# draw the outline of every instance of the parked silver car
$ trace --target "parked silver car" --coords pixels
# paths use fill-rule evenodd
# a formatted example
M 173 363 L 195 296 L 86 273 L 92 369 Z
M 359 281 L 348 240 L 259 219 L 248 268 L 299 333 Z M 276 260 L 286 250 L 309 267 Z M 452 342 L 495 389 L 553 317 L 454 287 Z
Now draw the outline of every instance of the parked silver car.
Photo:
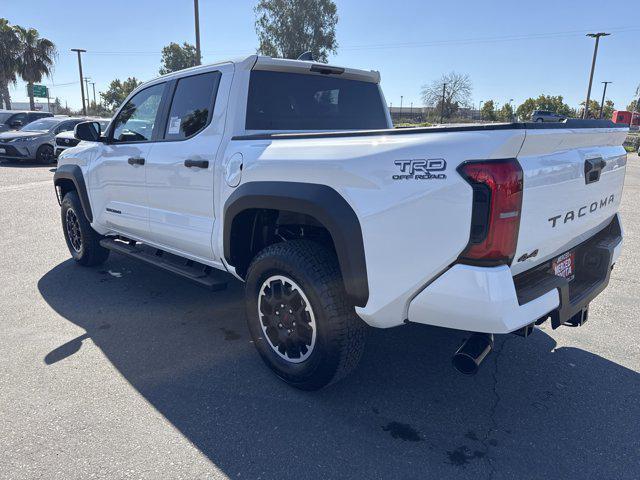
M 56 117 L 50 117 L 37 120 L 26 125 L 19 130 L 0 133 L 0 161 L 13 160 L 34 160 L 45 165 L 54 161 L 55 135 L 65 131 L 72 131 L 77 124 L 86 120 L 82 118 Z
M 550 111 L 542 110 L 535 110 L 531 116 L 531 122 L 558 122 L 562 121 L 567 118 L 563 116 Z

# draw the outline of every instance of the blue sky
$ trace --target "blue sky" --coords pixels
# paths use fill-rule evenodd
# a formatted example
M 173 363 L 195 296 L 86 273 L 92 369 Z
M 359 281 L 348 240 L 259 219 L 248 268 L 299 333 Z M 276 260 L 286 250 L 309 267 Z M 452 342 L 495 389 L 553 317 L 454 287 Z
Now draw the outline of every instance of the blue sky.
M 622 110 L 629 103 L 640 80 L 640 30 L 638 1 L 566 0 L 524 2 L 504 1 L 346 0 L 336 0 L 340 19 L 337 27 L 338 53 L 330 57 L 330 63 L 380 71 L 387 101 L 398 107 L 402 94 L 404 105 L 420 105 L 420 86 L 452 70 L 470 75 L 473 85 L 473 99 L 476 106 L 480 100 L 494 99 L 501 104 L 513 99 L 515 104 L 540 93 L 563 95 L 570 106 L 577 106 L 585 97 L 594 42 L 583 35 L 589 31 L 610 31 L 614 34 L 601 40 L 592 96 L 599 101 L 602 93 L 601 80 L 613 81 L 606 94 Z M 104 2 L 24 0 L 1 0 L 0 14 L 14 24 L 35 28 L 58 45 L 59 54 L 53 78 L 44 81 L 51 87 L 51 93 L 75 108 L 81 106 L 76 55 L 69 48 L 83 48 L 88 51 L 83 60 L 84 74 L 96 82 L 96 91 L 104 90 L 112 79 L 133 76 L 145 81 L 158 75 L 161 48 L 170 42 L 193 41 L 193 2 L 189 0 L 109 0 Z M 257 40 L 253 26 L 255 0 L 200 0 L 201 34 L 204 63 L 256 52 Z M 26 88 L 20 83 L 12 91 L 14 101 L 26 100 Z

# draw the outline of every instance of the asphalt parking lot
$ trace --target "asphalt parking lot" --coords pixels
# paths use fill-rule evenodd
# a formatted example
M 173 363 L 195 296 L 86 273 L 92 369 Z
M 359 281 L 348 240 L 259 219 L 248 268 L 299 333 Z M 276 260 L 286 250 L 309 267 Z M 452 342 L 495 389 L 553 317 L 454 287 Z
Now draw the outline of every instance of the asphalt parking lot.
M 630 154 L 622 209 L 626 243 L 608 289 L 592 304 L 589 322 L 581 328 L 540 329 L 531 338 L 501 337 L 494 352 L 476 377 L 463 377 L 452 369 L 449 358 L 464 336 L 460 332 L 417 326 L 371 332 L 361 367 L 348 380 L 316 393 L 297 392 L 277 380 L 263 365 L 251 343 L 245 325 L 241 285 L 235 282 L 224 292 L 209 293 L 185 281 L 114 254 L 101 268 L 85 269 L 71 261 L 61 233 L 59 213 L 52 186 L 52 167 L 0 164 L 0 197 L 2 201 L 0 253 L 0 479 L 168 478 L 349 478 L 640 479 L 640 349 L 639 345 L 640 291 L 640 159 Z

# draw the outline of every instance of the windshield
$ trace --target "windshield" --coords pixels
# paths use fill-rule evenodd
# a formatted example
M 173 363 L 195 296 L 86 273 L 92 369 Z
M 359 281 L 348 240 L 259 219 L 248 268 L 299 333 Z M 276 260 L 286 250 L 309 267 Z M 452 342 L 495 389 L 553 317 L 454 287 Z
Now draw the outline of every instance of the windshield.
M 3 123 L 5 123 L 12 115 L 12 113 L 0 113 L 0 124 Z
M 348 129 L 383 129 L 388 127 L 384 104 L 377 84 L 373 83 L 326 76 L 269 71 L 251 71 L 245 129 L 250 130 L 331 130 Z
M 37 120 L 28 124 L 21 129 L 23 131 L 47 131 L 51 129 L 60 123 L 60 120 L 56 119 L 48 118 Z

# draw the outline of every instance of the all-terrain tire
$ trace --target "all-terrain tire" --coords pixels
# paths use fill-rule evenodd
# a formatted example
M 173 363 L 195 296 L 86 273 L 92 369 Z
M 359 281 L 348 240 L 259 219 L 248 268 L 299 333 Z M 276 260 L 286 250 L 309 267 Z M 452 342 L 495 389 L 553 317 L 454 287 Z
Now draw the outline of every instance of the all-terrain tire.
M 319 244 L 308 240 L 295 240 L 268 246 L 254 258 L 248 269 L 246 287 L 246 302 L 248 327 L 255 345 L 266 365 L 270 367 L 276 375 L 290 385 L 303 390 L 316 390 L 342 379 L 357 366 L 362 355 L 365 341 L 366 325 L 356 314 L 346 294 L 335 254 Z M 311 315 L 314 319 L 316 334 L 313 346 L 305 351 L 308 357 L 301 361 L 303 349 L 294 350 L 293 355 L 298 354 L 298 358 L 289 360 L 279 353 L 267 333 L 269 328 L 275 329 L 270 317 L 264 314 L 265 292 L 270 291 L 269 281 L 283 284 L 289 293 L 296 289 L 301 290 L 295 295 L 308 301 L 308 312 L 301 312 L 309 319 Z
M 86 217 L 79 198 L 76 191 L 70 191 L 64 195 L 61 207 L 61 220 L 66 243 L 71 254 L 75 261 L 84 266 L 92 266 L 102 264 L 108 257 L 110 251 L 101 246 L 99 242 L 103 237 L 93 230 Z

